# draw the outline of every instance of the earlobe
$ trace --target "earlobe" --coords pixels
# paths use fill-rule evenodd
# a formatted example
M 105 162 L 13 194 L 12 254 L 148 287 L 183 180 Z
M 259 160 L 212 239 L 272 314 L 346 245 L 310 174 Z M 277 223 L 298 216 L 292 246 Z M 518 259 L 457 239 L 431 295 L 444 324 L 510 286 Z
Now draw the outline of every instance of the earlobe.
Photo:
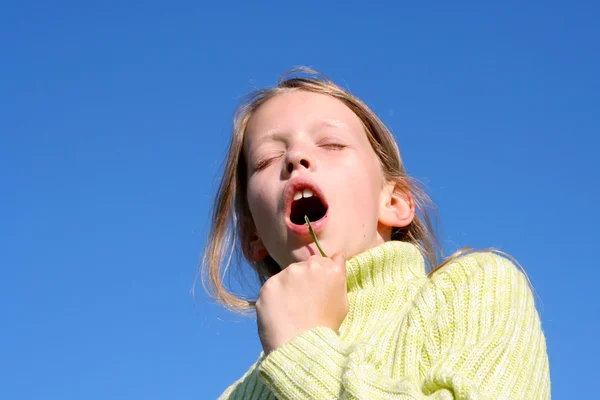
M 395 183 L 389 183 L 383 193 L 380 209 L 379 218 L 379 223 L 385 226 L 392 228 L 396 227 L 400 228 L 408 226 L 414 219 L 415 215 L 415 209 L 414 202 L 411 195 L 407 191 L 403 190 Z
M 269 255 L 262 241 L 257 234 L 255 226 L 251 218 L 243 218 L 243 225 L 241 241 L 243 253 L 246 259 L 252 262 L 257 262 L 262 260 Z
M 257 235 L 253 235 L 250 240 L 247 247 L 247 256 L 249 260 L 253 262 L 257 262 L 262 260 L 268 256 L 268 253 L 261 239 Z

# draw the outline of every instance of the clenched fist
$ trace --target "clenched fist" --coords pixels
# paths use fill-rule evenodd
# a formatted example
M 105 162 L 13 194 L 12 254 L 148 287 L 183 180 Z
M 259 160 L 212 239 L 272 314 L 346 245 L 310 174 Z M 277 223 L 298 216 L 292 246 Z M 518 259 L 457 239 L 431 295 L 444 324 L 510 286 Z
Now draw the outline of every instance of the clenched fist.
M 263 349 L 266 355 L 301 333 L 318 326 L 328 327 L 337 332 L 348 312 L 348 302 L 346 288 L 346 280 L 345 257 L 338 252 L 331 259 L 317 255 L 311 256 L 308 260 L 292 264 L 276 275 L 267 280 L 261 290 L 256 304 L 258 331 Z

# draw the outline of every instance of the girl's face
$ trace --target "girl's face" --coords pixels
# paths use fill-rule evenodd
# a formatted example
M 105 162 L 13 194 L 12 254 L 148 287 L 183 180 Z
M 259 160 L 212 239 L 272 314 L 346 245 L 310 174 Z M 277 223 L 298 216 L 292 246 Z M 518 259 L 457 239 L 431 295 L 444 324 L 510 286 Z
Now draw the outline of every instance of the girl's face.
M 382 210 L 390 204 L 390 187 L 385 183 L 378 159 L 370 144 L 360 119 L 342 102 L 330 96 L 298 90 L 278 95 L 259 107 L 251 118 L 247 127 L 244 150 L 248 164 L 247 199 L 256 230 L 248 246 L 249 253 L 255 261 L 270 255 L 282 269 L 295 262 L 306 260 L 310 255 L 319 253 L 304 222 L 304 215 L 308 215 L 322 247 L 329 256 L 339 251 L 350 257 L 389 240 L 391 229 L 388 220 L 380 218 Z

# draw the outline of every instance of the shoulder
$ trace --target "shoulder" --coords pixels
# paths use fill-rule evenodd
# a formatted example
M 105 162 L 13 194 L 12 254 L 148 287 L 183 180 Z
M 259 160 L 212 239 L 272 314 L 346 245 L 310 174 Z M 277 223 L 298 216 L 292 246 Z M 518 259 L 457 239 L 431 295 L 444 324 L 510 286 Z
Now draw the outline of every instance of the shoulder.
M 501 304 L 512 309 L 516 307 L 522 310 L 535 308 L 535 302 L 530 282 L 520 267 L 506 255 L 492 251 L 476 251 L 452 260 L 431 275 L 429 284 L 431 289 L 446 301 L 455 301 L 461 298 L 461 302 L 495 305 Z
M 475 251 L 457 258 L 450 261 L 442 267 L 432 273 L 431 279 L 434 284 L 439 284 L 446 281 L 452 281 L 458 284 L 469 282 L 478 282 L 482 281 L 502 285 L 507 284 L 511 285 L 518 284 L 524 284 L 528 286 L 528 280 L 521 267 L 517 267 L 516 262 L 509 256 L 503 253 L 492 251 Z
M 427 285 L 429 289 L 424 291 L 424 298 L 429 297 L 428 305 L 435 310 L 437 315 L 442 312 L 447 313 L 457 329 L 467 327 L 476 335 L 483 337 L 495 329 L 501 330 L 507 337 L 525 326 L 531 332 L 540 331 L 540 323 L 535 304 L 535 299 L 528 279 L 517 264 L 502 254 L 490 251 L 478 251 L 456 258 L 433 273 Z

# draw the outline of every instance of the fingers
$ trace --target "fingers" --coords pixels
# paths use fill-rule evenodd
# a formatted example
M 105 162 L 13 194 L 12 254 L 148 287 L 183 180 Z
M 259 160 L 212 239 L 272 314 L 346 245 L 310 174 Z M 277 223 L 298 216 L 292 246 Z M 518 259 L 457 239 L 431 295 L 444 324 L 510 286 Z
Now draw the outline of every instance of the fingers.
M 341 252 L 337 252 L 330 258 L 323 257 L 319 255 L 314 255 L 310 256 L 308 260 L 304 262 L 296 263 L 301 264 L 308 263 L 308 265 L 323 265 L 323 260 L 330 260 L 334 262 L 338 266 L 345 268 L 346 259 L 345 254 Z
M 335 253 L 331 258 L 335 263 L 341 266 L 345 267 L 346 258 L 344 253 L 338 252 L 339 253 Z

